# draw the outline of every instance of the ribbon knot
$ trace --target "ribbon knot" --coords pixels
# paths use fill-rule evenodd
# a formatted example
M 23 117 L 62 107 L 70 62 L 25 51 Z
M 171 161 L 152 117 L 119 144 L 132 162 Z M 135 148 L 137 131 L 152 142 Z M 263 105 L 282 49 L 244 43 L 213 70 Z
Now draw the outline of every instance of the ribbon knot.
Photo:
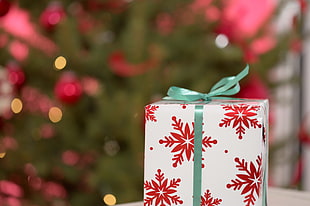
M 203 94 L 201 99 L 202 99 L 206 101 L 211 101 L 211 96 L 208 94 Z
M 240 73 L 235 76 L 232 76 L 223 78 L 214 85 L 208 93 L 202 93 L 187 89 L 174 86 L 170 87 L 167 93 L 169 97 L 164 99 L 171 99 L 187 101 L 199 101 L 197 100 L 211 101 L 215 97 L 219 98 L 223 98 L 224 97 L 218 97 L 224 95 L 224 96 L 228 96 L 236 94 L 240 91 L 240 86 L 239 81 L 245 77 L 248 74 L 249 70 L 249 66 L 247 65 Z

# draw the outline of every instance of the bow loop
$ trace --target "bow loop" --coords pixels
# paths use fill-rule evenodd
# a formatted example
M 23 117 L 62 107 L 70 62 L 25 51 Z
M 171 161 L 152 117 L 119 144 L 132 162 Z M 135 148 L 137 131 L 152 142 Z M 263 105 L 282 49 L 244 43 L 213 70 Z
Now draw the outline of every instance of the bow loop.
M 240 88 L 239 81 L 247 75 L 249 71 L 249 67 L 248 65 L 237 75 L 223 78 L 214 85 L 211 89 L 209 93 L 202 93 L 183 88 L 173 86 L 168 89 L 167 95 L 172 98 L 177 100 L 190 101 L 199 101 L 197 100 L 211 101 L 214 97 L 218 97 L 224 95 L 224 96 L 228 96 L 236 94 L 240 91 Z

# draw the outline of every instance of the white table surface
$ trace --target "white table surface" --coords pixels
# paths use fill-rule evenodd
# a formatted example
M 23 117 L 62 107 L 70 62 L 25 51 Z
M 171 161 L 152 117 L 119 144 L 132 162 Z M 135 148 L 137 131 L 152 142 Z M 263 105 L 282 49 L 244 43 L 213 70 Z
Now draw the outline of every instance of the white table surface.
M 276 188 L 269 188 L 268 191 L 268 206 L 310 206 L 310 192 L 301 191 L 284 189 Z M 143 206 L 143 202 L 133 202 L 135 203 L 119 204 L 115 206 Z

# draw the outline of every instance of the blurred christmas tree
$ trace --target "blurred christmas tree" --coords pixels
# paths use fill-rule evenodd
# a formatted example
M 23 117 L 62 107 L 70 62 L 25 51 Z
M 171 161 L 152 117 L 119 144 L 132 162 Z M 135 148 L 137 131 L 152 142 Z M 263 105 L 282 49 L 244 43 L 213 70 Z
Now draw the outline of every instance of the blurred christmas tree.
M 0 205 L 73 205 L 71 206 L 110 204 L 107 199 L 116 197 L 119 203 L 142 199 L 143 175 L 144 114 L 143 106 L 164 96 L 169 86 L 175 85 L 207 92 L 211 85 L 222 77 L 236 74 L 244 67 L 246 62 L 251 64 L 251 71 L 264 80 L 267 71 L 283 57 L 295 34 L 281 36 L 274 31 L 272 23 L 277 10 L 273 0 L 226 0 L 222 1 L 202 0 L 191 1 L 187 0 L 107 0 L 19 1 L 0 0 L 0 63 L 3 67 L 0 71 L 0 151 Z M 102 199 L 107 193 L 114 196 L 106 196 L 105 203 Z M 264 90 L 260 94 L 265 98 Z

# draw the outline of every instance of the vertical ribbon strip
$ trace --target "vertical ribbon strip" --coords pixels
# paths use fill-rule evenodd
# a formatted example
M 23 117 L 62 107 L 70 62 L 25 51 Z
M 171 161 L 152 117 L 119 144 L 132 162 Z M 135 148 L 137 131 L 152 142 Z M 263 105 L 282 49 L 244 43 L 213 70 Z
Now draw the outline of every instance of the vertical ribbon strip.
M 202 134 L 203 114 L 203 105 L 195 105 L 194 127 L 194 161 L 193 182 L 193 206 L 200 206 L 201 192 L 201 188 L 202 180 L 201 182 L 202 176 Z

